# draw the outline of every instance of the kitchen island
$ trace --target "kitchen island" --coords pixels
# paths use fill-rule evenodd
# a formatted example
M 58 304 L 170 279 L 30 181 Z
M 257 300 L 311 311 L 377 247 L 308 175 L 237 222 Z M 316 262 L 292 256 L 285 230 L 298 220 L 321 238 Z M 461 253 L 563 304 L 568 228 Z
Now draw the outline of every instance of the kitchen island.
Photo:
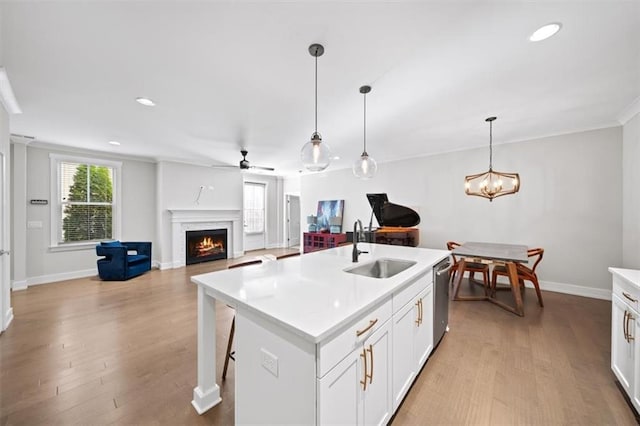
M 215 272 L 191 277 L 198 286 L 198 382 L 192 403 L 199 414 L 220 403 L 220 391 L 216 382 L 215 301 L 220 300 L 236 309 L 236 380 L 235 423 L 308 424 L 343 423 L 353 424 L 386 423 L 399 405 L 433 347 L 433 295 L 432 266 L 449 255 L 448 251 L 373 244 L 359 244 L 360 249 L 370 253 L 360 255 L 359 263 L 352 263 L 352 246 L 346 246 L 296 257 L 236 269 Z M 406 268 L 387 278 L 377 278 L 348 272 L 354 268 L 385 259 L 407 261 Z

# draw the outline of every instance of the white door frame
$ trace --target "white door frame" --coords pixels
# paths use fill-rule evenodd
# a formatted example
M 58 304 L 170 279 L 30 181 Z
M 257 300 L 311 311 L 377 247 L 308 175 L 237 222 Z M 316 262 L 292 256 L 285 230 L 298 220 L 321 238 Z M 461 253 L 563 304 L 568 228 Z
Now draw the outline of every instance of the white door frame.
M 294 246 L 300 246 L 301 236 L 301 215 L 300 200 L 300 196 L 295 194 L 286 194 L 285 199 L 286 197 L 286 247 L 288 248 Z M 292 197 L 297 198 L 298 202 L 298 231 L 296 236 L 294 231 L 292 234 L 291 209 L 291 204 L 290 202 Z
M 7 159 L 6 144 L 0 145 L 0 198 L 2 205 L 0 208 L 0 250 L 2 250 L 0 257 L 0 297 L 1 317 L 0 332 L 6 330 L 13 319 L 13 311 L 11 305 L 10 294 L 10 259 L 9 255 L 10 247 L 10 241 L 8 233 L 9 229 L 9 212 L 8 187 L 7 182 L 8 178 L 7 169 Z

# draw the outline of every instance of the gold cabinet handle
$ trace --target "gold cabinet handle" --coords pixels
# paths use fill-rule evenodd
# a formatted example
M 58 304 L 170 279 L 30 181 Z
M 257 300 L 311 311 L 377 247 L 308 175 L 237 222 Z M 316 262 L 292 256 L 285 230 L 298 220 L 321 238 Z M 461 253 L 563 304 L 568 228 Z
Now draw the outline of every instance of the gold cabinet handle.
M 631 313 L 628 313 L 626 320 L 627 337 L 627 341 L 630 343 L 631 340 L 634 340 L 634 338 L 631 334 L 629 330 L 629 321 L 634 319 Z
M 364 368 L 363 373 L 364 371 L 364 378 L 360 382 L 363 386 L 363 391 L 366 391 L 367 385 L 367 376 L 368 378 L 367 369 L 367 361 L 366 352 L 364 348 L 363 349 L 362 354 L 359 355 L 363 358 Z
M 417 317 L 415 321 L 416 325 L 419 326 L 420 326 L 421 320 L 421 313 L 420 304 L 420 300 L 419 300 L 417 301 L 416 301 L 415 305 L 417 309 Z
M 369 324 L 365 329 L 361 330 L 357 330 L 356 333 L 357 337 L 358 337 L 370 330 L 377 322 L 378 320 L 377 318 L 373 320 L 370 320 Z
M 633 302 L 637 302 L 638 300 L 633 298 L 631 295 L 625 292 L 622 292 L 623 296 L 629 300 Z
M 628 338 L 627 329 L 627 317 L 628 313 L 626 309 L 625 310 L 623 320 L 623 329 L 624 337 L 627 342 L 629 342 Z
M 369 379 L 369 384 L 372 384 L 373 374 L 374 369 L 373 354 L 373 348 L 371 344 L 370 344 L 368 349 L 366 350 L 369 352 L 370 356 L 370 374 L 368 375 Z
M 419 301 L 420 303 L 420 324 L 422 324 L 423 320 L 423 300 L 421 297 Z

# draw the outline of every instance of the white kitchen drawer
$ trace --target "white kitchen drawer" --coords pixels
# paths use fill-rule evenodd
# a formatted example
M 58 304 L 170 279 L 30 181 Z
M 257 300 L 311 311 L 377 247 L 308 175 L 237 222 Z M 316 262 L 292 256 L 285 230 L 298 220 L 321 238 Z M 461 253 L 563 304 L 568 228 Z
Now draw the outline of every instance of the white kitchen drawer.
M 359 346 L 368 337 L 387 321 L 391 316 L 391 297 L 384 302 L 373 309 L 352 324 L 342 332 L 327 342 L 322 342 L 318 344 L 318 348 L 317 377 L 321 378 L 339 362 L 346 356 Z M 366 331 L 358 336 L 358 332 L 366 329 Z
M 638 311 L 638 300 L 640 300 L 640 289 L 623 278 L 617 275 L 613 275 L 613 287 L 612 292 L 616 295 L 628 305 L 635 310 Z
M 429 270 L 427 273 L 415 279 L 415 281 L 403 289 L 393 294 L 392 301 L 392 312 L 395 313 L 399 311 L 405 304 L 412 300 L 422 291 L 428 287 L 432 282 L 432 270 Z

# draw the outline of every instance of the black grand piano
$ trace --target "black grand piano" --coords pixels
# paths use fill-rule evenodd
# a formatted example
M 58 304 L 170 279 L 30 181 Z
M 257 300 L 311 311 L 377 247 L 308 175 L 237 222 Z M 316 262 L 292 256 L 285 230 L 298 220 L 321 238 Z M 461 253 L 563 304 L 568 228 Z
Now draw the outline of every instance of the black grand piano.
M 368 229 L 365 233 L 367 242 L 395 245 L 399 245 L 417 247 L 419 244 L 419 229 L 415 227 L 420 223 L 420 217 L 417 212 L 410 208 L 389 202 L 388 198 L 386 193 L 368 193 L 366 195 L 372 209 L 372 213 Z M 372 229 L 372 223 L 374 214 L 379 225 L 377 229 Z

